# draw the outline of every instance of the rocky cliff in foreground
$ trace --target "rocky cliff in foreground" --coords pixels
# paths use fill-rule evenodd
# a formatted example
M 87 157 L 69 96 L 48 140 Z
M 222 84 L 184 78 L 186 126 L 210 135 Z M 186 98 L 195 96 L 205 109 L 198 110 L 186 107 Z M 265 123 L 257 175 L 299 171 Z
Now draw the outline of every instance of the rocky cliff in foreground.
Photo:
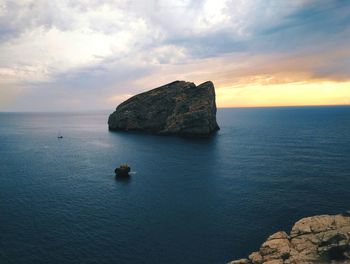
M 305 218 L 298 221 L 293 227 L 289 235 L 283 231 L 278 232 L 272 235 L 263 243 L 258 251 L 250 254 L 248 258 L 230 262 L 229 264 L 314 264 L 316 263 L 321 264 L 328 263 L 341 264 L 350 263 L 350 215 L 348 213 L 340 215 L 323 215 Z
M 132 97 L 119 105 L 113 113 L 109 117 L 108 124 L 110 130 L 122 130 L 126 131 L 130 130 L 161 134 L 169 134 L 198 136 L 206 136 L 211 134 L 219 129 L 216 119 L 216 112 L 215 91 L 213 83 L 209 81 L 197 86 L 194 83 L 182 81 L 176 81 L 166 85 Z

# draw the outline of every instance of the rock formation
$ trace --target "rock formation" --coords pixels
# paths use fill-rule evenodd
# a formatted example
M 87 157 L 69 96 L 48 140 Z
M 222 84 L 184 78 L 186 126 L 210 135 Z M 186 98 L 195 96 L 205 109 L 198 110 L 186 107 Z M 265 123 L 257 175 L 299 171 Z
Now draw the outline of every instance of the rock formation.
M 348 213 L 340 215 L 323 215 L 305 218 L 298 221 L 293 227 L 289 235 L 282 231 L 276 233 L 272 235 L 263 243 L 258 251 L 250 254 L 248 258 L 230 262 L 229 264 L 316 264 L 314 263 L 323 264 L 328 263 L 341 264 L 350 263 L 350 215 Z
M 213 83 L 209 81 L 197 86 L 194 83 L 182 81 L 176 81 L 166 85 L 132 97 L 119 105 L 113 113 L 109 117 L 108 124 L 110 130 L 122 130 L 126 131 L 131 130 L 138 131 L 142 131 L 159 134 L 170 134 L 196 136 L 206 136 L 211 134 L 219 129 L 216 119 L 216 114 L 215 91 Z

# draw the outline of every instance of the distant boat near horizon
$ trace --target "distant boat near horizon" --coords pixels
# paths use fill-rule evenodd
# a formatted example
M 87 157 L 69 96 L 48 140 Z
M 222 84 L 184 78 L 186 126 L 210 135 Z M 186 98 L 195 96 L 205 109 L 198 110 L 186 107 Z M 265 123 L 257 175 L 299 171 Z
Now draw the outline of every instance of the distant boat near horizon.
M 62 137 L 61 132 L 60 130 L 57 137 L 59 139 L 63 139 L 63 135 Z

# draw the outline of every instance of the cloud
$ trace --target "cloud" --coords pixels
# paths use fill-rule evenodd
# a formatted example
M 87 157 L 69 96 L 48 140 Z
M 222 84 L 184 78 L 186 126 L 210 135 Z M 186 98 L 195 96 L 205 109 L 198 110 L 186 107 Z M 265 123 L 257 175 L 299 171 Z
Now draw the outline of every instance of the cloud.
M 350 72 L 348 47 L 350 43 L 350 5 L 347 1 L 335 0 L 308 0 L 286 1 L 262 0 L 171 0 L 167 1 L 151 0 L 59 0 L 0 0 L 0 94 L 3 98 L 0 103 L 4 107 L 15 109 L 45 108 L 50 106 L 43 103 L 44 98 L 55 101 L 57 109 L 84 107 L 88 101 L 91 107 L 104 108 L 113 102 L 107 98 L 120 98 L 126 94 L 133 94 L 175 79 L 184 79 L 198 82 L 211 79 L 220 87 L 235 87 L 239 85 L 284 83 L 316 80 L 349 81 Z

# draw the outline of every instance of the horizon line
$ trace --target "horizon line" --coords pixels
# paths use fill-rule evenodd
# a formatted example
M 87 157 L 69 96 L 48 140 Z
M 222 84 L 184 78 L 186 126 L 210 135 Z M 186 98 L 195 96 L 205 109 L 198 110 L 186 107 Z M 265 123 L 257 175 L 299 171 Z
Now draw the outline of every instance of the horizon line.
M 318 105 L 287 105 L 265 106 L 233 106 L 217 107 L 217 109 L 240 109 L 259 108 L 297 108 L 297 107 L 301 108 L 324 107 L 350 107 L 350 104 L 327 104 L 323 105 L 322 104 Z M 115 108 L 111 109 L 99 109 L 73 110 L 59 111 L 61 110 L 19 110 L 1 111 L 0 109 L 0 113 L 79 113 L 98 112 L 111 111 L 115 111 Z

